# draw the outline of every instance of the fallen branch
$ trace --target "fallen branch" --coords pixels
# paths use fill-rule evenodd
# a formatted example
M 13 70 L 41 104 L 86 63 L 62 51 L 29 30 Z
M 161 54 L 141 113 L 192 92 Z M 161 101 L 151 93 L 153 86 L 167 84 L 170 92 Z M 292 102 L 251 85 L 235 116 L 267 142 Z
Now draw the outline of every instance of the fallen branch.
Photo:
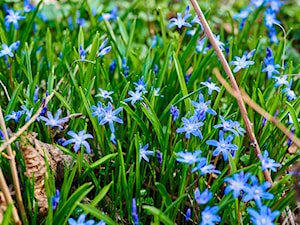
M 208 37 L 218 56 L 226 73 L 229 78 L 231 85 L 236 94 L 235 96 L 241 112 L 244 122 L 247 133 L 250 139 L 251 146 L 252 146 L 255 152 L 257 157 L 262 154 L 260 149 L 253 131 L 252 126 L 247 113 L 239 88 L 237 84 L 230 68 L 227 61 L 218 45 L 217 41 L 216 41 L 210 28 L 196 0 L 190 0 L 202 24 L 207 37 Z M 266 170 L 262 173 L 264 173 L 265 180 L 269 181 L 273 187 L 273 182 L 268 170 Z

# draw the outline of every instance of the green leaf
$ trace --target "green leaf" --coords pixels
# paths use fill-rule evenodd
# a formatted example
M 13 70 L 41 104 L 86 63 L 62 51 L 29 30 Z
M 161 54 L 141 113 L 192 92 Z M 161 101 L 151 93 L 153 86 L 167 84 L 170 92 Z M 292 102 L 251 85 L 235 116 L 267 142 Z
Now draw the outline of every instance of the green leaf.
M 147 205 L 143 205 L 143 209 L 147 210 L 147 211 L 153 215 L 158 217 L 160 221 L 164 223 L 165 224 L 170 225 L 174 225 L 175 223 L 160 210 L 155 207 Z
M 293 125 L 295 126 L 295 131 L 296 135 L 300 135 L 300 131 L 299 124 L 296 114 L 295 110 L 292 105 L 288 102 L 286 100 L 286 105 L 289 110 L 291 116 L 293 121 Z
M 95 207 L 105 196 L 110 189 L 114 182 L 112 180 L 109 184 L 102 188 L 98 195 L 94 197 L 93 201 L 89 204 L 90 206 Z
M 112 220 L 112 219 L 107 216 L 102 214 L 102 211 L 97 210 L 96 208 L 90 205 L 86 205 L 84 204 L 78 203 L 78 206 L 82 208 L 86 212 L 94 216 L 98 219 L 100 220 L 104 220 L 108 225 L 118 225 L 117 223 Z
M 13 203 L 10 203 L 6 208 L 5 212 L 4 213 L 3 218 L 1 222 L 2 225 L 9 225 L 12 218 L 12 215 Z
M 183 97 L 187 95 L 188 95 L 188 93 L 184 77 L 181 67 L 181 66 L 175 53 L 174 51 L 173 53 L 173 57 L 175 64 L 176 71 L 178 76 L 178 79 L 180 84 L 181 90 Z M 190 99 L 184 99 L 185 106 L 187 111 L 191 111 Z
M 172 204 L 172 200 L 167 191 L 164 185 L 158 182 L 156 182 L 155 185 L 162 197 L 166 203 L 166 205 L 170 205 Z

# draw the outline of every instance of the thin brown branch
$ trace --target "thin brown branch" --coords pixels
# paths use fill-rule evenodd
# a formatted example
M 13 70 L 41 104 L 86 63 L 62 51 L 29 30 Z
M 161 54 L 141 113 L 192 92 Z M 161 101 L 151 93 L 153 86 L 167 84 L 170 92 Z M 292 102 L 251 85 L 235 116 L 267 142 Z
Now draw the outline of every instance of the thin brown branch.
M 0 167 L 0 189 L 3 193 L 5 198 L 6 203 L 9 204 L 13 203 L 12 196 L 11 198 L 10 192 L 5 179 L 2 172 L 2 170 Z M 21 224 L 21 222 L 19 218 L 18 213 L 14 205 L 13 207 L 12 216 L 15 223 L 17 224 Z
M 206 20 L 204 15 L 201 10 L 196 0 L 190 0 L 203 26 L 205 32 L 216 52 L 228 77 L 229 77 L 231 85 L 233 89 L 236 93 L 236 99 L 240 109 L 244 122 L 246 130 L 250 140 L 251 146 L 253 146 L 253 148 L 255 152 L 257 157 L 262 154 L 253 131 L 252 126 L 247 113 L 242 97 L 235 79 L 229 66 L 227 61 L 224 56 L 215 38 L 214 37 L 212 32 Z M 264 172 L 264 176 L 266 180 L 270 182 L 273 187 L 273 182 L 271 177 L 268 171 L 266 169 Z
M 16 165 L 15 158 L 15 154 L 13 154 L 12 149 L 10 143 L 7 147 L 8 159 L 12 174 L 14 186 L 15 186 L 16 196 L 17 202 L 21 212 L 22 221 L 24 222 L 26 219 L 26 217 L 25 210 L 21 193 L 19 179 Z M 2 131 L 4 136 L 4 140 L 7 142 L 9 139 L 5 123 L 3 116 L 1 105 L 0 106 L 0 123 Z
M 289 139 L 293 140 L 294 144 L 299 147 L 300 147 L 300 141 L 298 137 L 296 136 L 281 123 L 274 117 L 267 112 L 262 108 L 248 96 L 245 92 L 246 91 L 241 90 L 241 92 L 243 99 L 247 105 L 248 105 L 261 115 L 263 116 L 269 121 L 276 125 Z M 224 78 L 223 78 L 218 70 L 219 69 L 214 68 L 213 71 L 215 74 L 220 83 L 224 86 L 229 93 L 235 97 L 237 95 L 236 94 L 228 84 Z

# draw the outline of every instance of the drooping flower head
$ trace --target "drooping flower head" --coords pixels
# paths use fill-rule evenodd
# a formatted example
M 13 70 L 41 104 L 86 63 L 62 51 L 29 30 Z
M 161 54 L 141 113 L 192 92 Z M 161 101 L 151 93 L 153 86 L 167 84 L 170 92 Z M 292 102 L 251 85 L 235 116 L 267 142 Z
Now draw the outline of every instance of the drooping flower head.
M 116 20 L 117 8 L 117 6 L 114 6 L 114 7 L 111 12 L 112 13 L 104 13 L 100 16 L 98 20 L 100 21 L 105 20 Z

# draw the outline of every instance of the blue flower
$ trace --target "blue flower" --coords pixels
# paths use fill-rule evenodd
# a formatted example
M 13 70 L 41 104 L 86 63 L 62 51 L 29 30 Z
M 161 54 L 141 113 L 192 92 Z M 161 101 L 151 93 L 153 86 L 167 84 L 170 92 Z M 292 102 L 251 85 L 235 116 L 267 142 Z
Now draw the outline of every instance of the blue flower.
M 192 15 L 190 14 L 185 15 L 182 19 L 182 15 L 179 11 L 177 14 L 177 18 L 173 18 L 168 21 L 170 22 L 169 29 L 175 26 L 176 26 L 180 29 L 184 26 L 188 27 L 192 27 L 192 25 L 190 23 L 186 22 L 185 21 Z
M 270 43 L 276 43 L 277 46 L 279 42 L 279 41 L 277 37 L 276 36 L 276 31 L 274 27 L 272 27 L 269 32 L 268 35 L 270 38 Z
M 71 218 L 68 219 L 68 223 L 71 225 L 92 225 L 96 222 L 94 220 L 90 220 L 86 221 L 85 222 L 86 216 L 85 214 L 81 214 L 79 217 L 77 223 L 75 219 Z
M 187 35 L 194 36 L 196 32 L 196 29 L 191 29 L 193 30 L 188 30 L 186 33 Z
M 279 76 L 280 77 L 274 76 L 272 77 L 276 82 L 274 86 L 276 88 L 282 85 L 286 85 L 289 86 L 289 82 L 287 80 L 288 76 L 285 75 L 281 77 Z
M 47 111 L 47 114 L 48 118 L 44 117 L 45 116 L 40 116 L 40 119 L 46 122 L 45 124 L 46 126 L 49 125 L 52 127 L 50 128 L 56 127 L 56 126 L 60 128 L 61 129 L 63 128 L 60 124 L 67 122 L 68 120 L 64 118 L 60 119 L 59 118 L 62 112 L 62 110 L 60 109 L 58 109 L 56 115 L 55 113 L 55 117 L 53 117 L 52 113 L 49 111 Z
M 11 114 L 9 114 L 5 116 L 6 120 L 7 121 L 12 119 L 16 121 L 14 122 L 18 122 L 20 120 L 21 116 L 23 113 L 23 111 L 16 111 L 18 112 L 12 111 Z
M 256 9 L 260 7 L 264 4 L 265 4 L 265 0 L 251 0 L 250 3 L 250 4 L 254 6 L 255 10 Z
M 162 159 L 163 161 L 162 154 L 158 149 L 157 152 L 157 158 L 160 164 L 162 164 Z
M 139 162 L 141 162 L 142 158 L 148 162 L 149 162 L 149 157 L 148 159 L 147 155 L 152 155 L 155 153 L 152 151 L 147 151 L 147 149 L 149 145 L 150 144 L 146 144 L 143 148 L 141 144 L 139 144 Z
M 83 62 L 86 56 L 86 53 L 82 46 L 83 45 L 80 45 L 79 54 L 81 58 L 82 63 Z
M 35 104 L 38 100 L 38 97 L 39 89 L 37 84 L 36 83 L 35 90 L 33 100 Z
M 280 7 L 284 5 L 283 1 L 282 3 L 281 0 L 269 0 L 270 4 L 270 7 L 273 11 L 278 12 L 280 11 Z M 286 0 L 282 0 L 284 1 Z
M 220 92 L 220 87 L 218 87 L 215 83 L 211 82 L 207 82 L 207 81 L 205 82 L 201 82 L 201 84 L 207 87 L 208 87 L 208 94 L 211 95 L 214 90 L 218 92 Z
M 158 68 L 158 66 L 159 65 L 155 64 L 153 70 L 153 71 L 155 75 L 156 76 L 157 76 Z
M 116 67 L 116 59 L 114 59 L 110 65 L 109 68 L 111 75 L 113 73 Z
M 271 212 L 271 208 L 270 210 L 267 206 L 263 206 L 260 208 L 260 212 L 258 212 L 255 210 L 250 208 L 249 210 L 248 208 L 248 212 L 251 216 L 251 221 L 252 221 L 254 225 L 274 225 L 276 224 L 272 222 L 276 219 L 276 217 L 280 215 L 280 211 L 277 210 L 273 212 Z
M 268 181 L 266 181 L 261 185 L 260 186 L 256 177 L 252 175 L 250 178 L 251 182 L 252 182 L 252 186 L 246 186 L 244 189 L 244 190 L 247 194 L 243 199 L 244 202 L 247 202 L 251 200 L 254 200 L 259 208 L 262 206 L 261 198 L 271 200 L 274 198 L 274 195 L 270 193 L 265 192 L 265 190 L 269 189 L 271 187 L 271 183 Z
M 220 35 L 217 35 L 213 34 L 214 37 L 220 49 L 223 51 L 224 49 L 225 44 L 224 43 L 220 41 Z
M 97 97 L 102 97 L 105 101 L 108 97 L 113 103 L 113 100 L 110 95 L 114 93 L 115 92 L 111 91 L 104 90 L 100 88 L 98 88 L 101 93 L 94 96 Z
M 101 57 L 105 55 L 111 50 L 112 46 L 105 47 L 108 41 L 108 38 L 106 38 L 100 46 L 99 48 L 99 52 L 98 57 Z
M 0 139 L 3 140 L 4 140 L 4 135 L 1 129 L 0 130 Z
M 117 145 L 115 134 L 112 132 L 111 134 L 110 141 L 115 145 Z
M 162 89 L 158 87 L 159 88 L 154 89 L 154 96 L 158 97 L 162 97 L 163 99 L 164 95 L 160 94 L 159 95 L 159 91 Z
M 201 27 L 202 32 L 204 29 L 202 24 L 197 14 L 196 14 L 194 18 L 192 19 L 191 24 L 198 23 Z
M 0 50 L 0 57 L 5 56 L 14 57 L 14 52 L 18 49 L 20 42 L 21 41 L 17 41 L 13 43 L 9 46 L 9 48 L 7 44 L 2 44 L 1 47 L 2 45 L 2 50 Z
M 243 192 L 246 186 L 247 187 L 248 183 L 247 185 L 248 180 L 251 175 L 250 173 L 246 173 L 245 175 L 243 169 L 239 174 L 237 173 L 233 174 L 233 178 L 228 177 L 224 179 L 224 181 L 229 183 L 229 185 L 227 185 L 225 189 L 225 192 L 226 196 L 229 192 L 233 191 L 233 196 L 235 200 L 240 194 L 242 190 Z
M 175 108 L 172 104 L 170 108 L 171 115 L 173 119 L 173 122 L 177 121 L 175 120 L 179 118 L 179 111 L 176 105 Z
M 123 107 L 120 107 L 113 111 L 113 107 L 111 103 L 109 102 L 107 107 L 104 108 L 103 117 L 104 117 L 100 122 L 99 124 L 102 125 L 109 123 L 109 126 L 111 130 L 114 134 L 115 128 L 114 130 L 114 125 L 113 123 L 114 121 L 118 123 L 123 124 L 123 121 L 118 117 L 117 116 L 123 109 Z
M 186 212 L 185 219 L 185 221 L 189 221 L 189 220 L 191 216 L 191 210 L 189 207 Z
M 217 113 L 212 109 L 207 106 L 212 102 L 210 100 L 206 102 L 204 102 L 204 98 L 201 92 L 198 97 L 199 102 L 193 101 L 191 101 L 192 104 L 195 108 L 196 106 L 196 111 L 201 114 L 206 113 L 213 114 L 211 115 L 216 115 Z
M 206 141 L 206 144 L 211 145 L 217 147 L 213 152 L 213 156 L 217 156 L 218 155 L 222 152 L 223 157 L 225 161 L 228 161 L 228 154 L 230 150 L 236 151 L 235 150 L 239 149 L 237 148 L 239 147 L 231 143 L 234 137 L 234 135 L 228 135 L 224 141 L 224 135 L 223 131 L 220 130 L 219 133 L 219 141 L 214 140 L 210 140 Z
M 130 91 L 127 93 L 133 97 L 130 97 L 126 99 L 124 99 L 124 103 L 125 102 L 131 101 L 131 104 L 134 105 L 136 101 L 140 101 L 143 100 L 143 97 L 140 96 L 142 96 L 142 92 L 137 92 L 139 91 L 133 92 L 134 91 Z
M 262 72 L 267 72 L 267 75 L 268 79 L 272 78 L 274 72 L 275 75 L 276 74 L 281 74 L 275 69 L 282 67 L 278 64 L 274 64 L 274 58 L 269 59 L 265 58 L 264 57 L 264 62 L 266 67 L 262 69 Z
M 193 153 L 185 151 L 187 152 L 183 152 L 183 151 L 177 153 L 177 157 L 178 156 L 182 158 L 176 158 L 176 161 L 183 163 L 186 163 L 191 166 L 192 165 L 197 162 L 199 162 L 201 158 L 198 158 L 198 156 L 203 152 L 200 150 L 195 150 L 195 152 Z
M 123 57 L 122 62 L 122 69 L 124 70 L 126 67 L 127 62 L 126 61 L 126 57 Z
M 56 191 L 56 195 L 51 197 L 52 205 L 53 210 L 56 210 L 58 204 L 60 199 L 60 192 L 58 188 Z
M 68 22 L 70 30 L 71 31 L 73 31 L 73 21 L 71 16 L 68 17 Z
M 260 158 L 262 166 L 261 164 L 261 168 L 263 173 L 266 169 L 270 169 L 274 172 L 276 172 L 276 167 L 280 167 L 283 166 L 279 163 L 275 163 L 277 162 L 273 159 L 270 159 L 269 156 L 269 154 L 267 150 L 265 150 L 263 156 L 259 154 L 258 157 Z
M 100 16 L 98 20 L 100 21 L 105 20 L 116 20 L 117 8 L 117 6 L 114 6 L 114 7 L 111 12 L 112 13 L 104 13 Z
M 216 215 L 214 215 L 218 212 L 219 208 L 218 206 L 212 206 L 214 207 L 207 206 L 201 213 L 201 221 L 200 225 L 214 225 L 216 223 L 221 222 L 221 220 L 220 216 Z
M 94 17 L 95 17 L 97 13 L 97 9 L 95 8 L 93 8 L 91 12 Z
M 157 42 L 157 35 L 154 35 L 153 38 L 151 46 L 151 48 L 154 48 L 156 46 Z
M 280 24 L 282 23 L 278 20 L 276 20 L 276 13 L 270 8 L 269 8 L 265 11 L 264 16 L 265 14 L 265 24 L 267 28 L 271 29 L 274 23 L 275 24 Z
M 211 48 L 207 47 L 204 48 L 206 38 L 207 37 L 203 38 L 197 41 L 198 44 L 195 46 L 197 52 L 201 53 L 202 52 L 203 54 L 207 54 L 207 51 Z
M 34 6 L 33 2 L 32 5 L 30 0 L 25 0 L 24 3 L 24 13 L 27 13 L 35 9 Z
M 252 12 L 253 12 L 252 8 L 253 7 L 249 6 L 245 9 L 241 9 L 240 11 L 241 12 L 233 16 L 233 19 L 238 20 L 236 19 L 241 18 L 243 20 L 247 19 L 248 15 Z
M 212 196 L 213 198 L 211 191 L 210 193 L 208 189 L 205 189 L 201 194 L 200 191 L 198 188 L 196 188 L 194 196 L 196 201 L 199 205 L 206 204 L 208 203 L 211 198 L 212 200 Z
M 221 174 L 221 172 L 217 170 L 215 170 L 215 166 L 211 165 L 213 164 L 208 164 L 207 166 L 207 162 L 208 163 L 206 158 L 205 157 L 201 157 L 198 159 L 200 159 L 196 167 L 191 170 L 192 174 L 193 173 L 196 171 L 200 170 L 200 175 L 202 175 L 202 176 L 208 173 L 212 173 Z
M 188 140 L 190 138 L 190 134 L 192 134 L 196 137 L 200 137 L 200 139 L 203 139 L 202 132 L 201 134 L 200 127 L 204 125 L 203 124 L 202 122 L 198 122 L 198 121 L 195 115 L 190 118 L 182 118 L 183 123 L 183 127 L 179 128 L 177 128 L 176 132 L 179 133 L 181 133 L 186 132 L 185 136 Z
M 4 19 L 5 21 L 6 30 L 8 31 L 10 27 L 11 22 L 12 23 L 15 29 L 18 30 L 19 26 L 19 22 L 17 21 L 22 20 L 26 18 L 26 16 L 20 16 L 20 15 L 22 12 L 22 10 L 17 10 L 16 12 L 12 9 L 8 9 L 7 12 L 8 13 L 5 17 Z
M 146 88 L 147 83 L 144 83 L 144 76 L 142 76 L 141 79 L 137 80 L 139 81 L 137 82 L 132 83 L 137 86 L 136 87 L 135 90 L 138 92 L 147 93 Z
M 85 134 L 86 131 L 85 130 L 81 130 L 77 135 L 74 131 L 68 131 L 67 134 L 73 138 L 67 140 L 61 145 L 65 146 L 68 145 L 72 143 L 74 143 L 74 150 L 76 153 L 80 149 L 81 145 L 85 145 L 84 146 L 86 150 L 89 154 L 91 153 L 91 149 L 89 143 L 85 140 L 94 137 L 90 134 Z
M 138 216 L 137 211 L 136 201 L 135 198 L 132 198 L 132 214 L 134 222 L 134 225 L 138 225 L 139 224 L 139 220 Z
M 92 109 L 95 111 L 90 114 L 94 117 L 95 116 L 99 117 L 98 118 L 98 120 L 99 124 L 104 115 L 104 110 L 102 106 L 102 104 L 99 100 L 97 104 L 99 106 L 97 107 L 93 105 L 92 107 L 91 105 L 91 109 Z
M 284 88 L 282 91 L 282 93 L 287 93 L 284 95 L 288 98 L 288 102 L 289 101 L 297 99 L 297 97 L 293 90 L 292 90 L 289 88 Z
M 237 56 L 235 56 L 236 61 L 232 61 L 228 64 L 233 65 L 235 65 L 236 66 L 233 71 L 235 73 L 239 71 L 240 69 L 245 68 L 249 68 L 249 65 L 252 65 L 256 62 L 252 61 L 247 61 L 247 56 L 243 55 L 242 58 L 241 58 Z
M 30 119 L 33 111 L 33 108 L 29 109 L 31 110 L 27 109 L 28 108 L 24 105 L 22 105 L 21 108 L 23 109 L 23 113 L 21 114 L 26 114 L 25 122 L 26 121 L 27 123 Z
M 76 24 L 77 24 L 82 27 L 84 26 L 85 20 L 84 18 L 77 18 L 76 20 Z

